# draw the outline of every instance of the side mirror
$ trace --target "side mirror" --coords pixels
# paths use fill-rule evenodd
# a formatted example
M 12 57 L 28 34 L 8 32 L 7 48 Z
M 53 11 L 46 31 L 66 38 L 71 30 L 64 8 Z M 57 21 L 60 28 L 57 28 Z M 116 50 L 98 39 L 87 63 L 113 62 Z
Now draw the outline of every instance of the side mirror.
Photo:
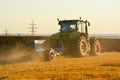
M 90 22 L 88 22 L 88 26 L 90 26 Z
M 63 30 L 59 29 L 60 32 Z
M 59 22 L 59 18 L 57 18 L 58 23 Z

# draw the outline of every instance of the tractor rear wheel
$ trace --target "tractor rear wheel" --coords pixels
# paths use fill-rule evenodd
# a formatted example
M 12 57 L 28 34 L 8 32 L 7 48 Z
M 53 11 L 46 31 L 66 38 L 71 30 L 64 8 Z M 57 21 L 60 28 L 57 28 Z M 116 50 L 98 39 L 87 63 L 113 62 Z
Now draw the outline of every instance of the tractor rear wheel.
M 79 55 L 82 56 L 86 56 L 88 51 L 87 45 L 87 41 L 85 37 L 86 36 L 81 36 L 79 40 L 78 41 L 76 47 L 77 45 L 77 53 L 81 54 Z
M 99 40 L 96 40 L 92 42 L 91 47 L 91 54 L 95 55 L 99 55 L 101 52 L 101 46 Z

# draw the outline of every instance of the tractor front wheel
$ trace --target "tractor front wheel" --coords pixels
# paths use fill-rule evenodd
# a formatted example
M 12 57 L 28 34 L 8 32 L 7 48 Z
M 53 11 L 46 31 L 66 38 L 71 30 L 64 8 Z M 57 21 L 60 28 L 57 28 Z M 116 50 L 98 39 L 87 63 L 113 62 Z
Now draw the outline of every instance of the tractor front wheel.
M 52 49 L 48 50 L 47 50 L 43 53 L 43 57 L 44 61 L 50 61 L 54 59 L 55 55 L 54 54 L 54 50 Z

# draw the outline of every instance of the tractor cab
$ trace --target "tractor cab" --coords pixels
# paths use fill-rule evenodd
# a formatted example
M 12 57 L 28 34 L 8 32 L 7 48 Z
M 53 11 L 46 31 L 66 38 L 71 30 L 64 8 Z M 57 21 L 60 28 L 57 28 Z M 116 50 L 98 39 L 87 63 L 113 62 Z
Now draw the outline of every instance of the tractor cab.
M 75 31 L 88 34 L 87 26 L 90 26 L 90 23 L 86 20 L 87 21 L 79 20 L 62 20 L 61 22 L 60 20 L 58 24 L 60 25 L 60 32 L 77 32 Z

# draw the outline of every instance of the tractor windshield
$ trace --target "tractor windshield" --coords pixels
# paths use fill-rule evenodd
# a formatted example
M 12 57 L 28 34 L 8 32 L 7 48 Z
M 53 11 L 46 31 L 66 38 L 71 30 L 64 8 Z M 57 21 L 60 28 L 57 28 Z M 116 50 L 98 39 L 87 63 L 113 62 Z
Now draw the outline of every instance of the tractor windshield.
M 77 30 L 76 29 L 76 23 L 66 22 L 62 23 L 61 24 L 61 31 L 64 32 L 69 32 Z

